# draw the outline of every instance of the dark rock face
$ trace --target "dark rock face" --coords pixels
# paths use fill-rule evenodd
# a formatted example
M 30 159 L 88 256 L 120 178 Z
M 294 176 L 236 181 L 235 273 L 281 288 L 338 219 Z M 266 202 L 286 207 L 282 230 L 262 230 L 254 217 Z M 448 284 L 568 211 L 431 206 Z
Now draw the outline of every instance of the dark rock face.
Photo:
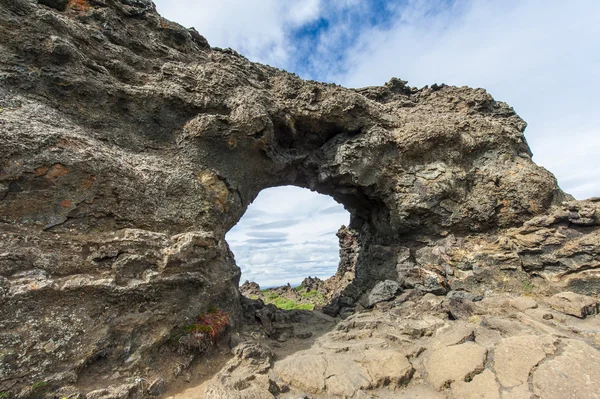
M 343 276 L 348 273 L 352 274 L 356 274 L 356 266 L 360 251 L 360 246 L 358 240 L 358 233 L 355 231 L 343 225 L 337 232 L 337 236 L 339 239 L 339 244 L 340 248 L 339 255 L 340 260 L 336 274 L 338 276 Z
M 443 294 L 452 289 L 488 284 L 490 275 L 506 266 L 509 278 L 537 275 L 549 281 L 568 274 L 570 281 L 588 282 L 597 267 L 598 203 L 573 204 L 556 218 L 549 210 L 567 198 L 550 173 L 534 164 L 523 134 L 526 125 L 507 104 L 495 101 L 485 90 L 444 86 L 416 89 L 395 78 L 384 86 L 352 90 L 335 85 L 304 81 L 292 74 L 249 61 L 232 50 L 212 49 L 199 34 L 159 17 L 151 0 L 89 0 L 84 7 L 50 7 L 25 0 L 8 0 L 0 3 L 0 328 L 0 391 L 18 392 L 40 379 L 55 387 L 107 376 L 103 382 L 154 373 L 160 356 L 162 364 L 173 361 L 166 346 L 180 328 L 213 306 L 226 310 L 234 323 L 242 319 L 239 292 L 239 271 L 223 237 L 263 188 L 291 184 L 331 195 L 348 209 L 360 252 L 356 260 L 356 279 L 344 290 L 344 307 L 380 281 L 394 280 L 425 291 Z M 474 250 L 483 244 L 505 248 L 505 258 Z M 530 239 L 531 229 L 539 232 L 533 243 L 505 244 L 501 236 Z M 585 245 L 587 253 L 572 252 L 568 242 Z M 550 234 L 557 236 L 564 250 L 556 250 Z M 587 279 L 574 279 L 583 272 Z M 586 291 L 598 285 L 583 285 Z

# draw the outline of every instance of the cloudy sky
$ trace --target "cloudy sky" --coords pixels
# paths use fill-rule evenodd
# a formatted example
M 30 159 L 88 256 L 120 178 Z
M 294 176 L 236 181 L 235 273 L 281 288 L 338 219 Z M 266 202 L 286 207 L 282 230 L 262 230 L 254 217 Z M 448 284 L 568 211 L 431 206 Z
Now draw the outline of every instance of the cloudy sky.
M 534 160 L 554 173 L 563 189 L 580 199 L 600 194 L 600 1 L 594 0 L 302 0 L 157 0 L 157 8 L 162 15 L 185 26 L 194 26 L 213 46 L 233 48 L 250 59 L 294 72 L 304 78 L 337 83 L 351 87 L 380 85 L 395 76 L 419 87 L 435 83 L 486 88 L 496 99 L 509 103 L 529 124 L 526 137 L 534 153 Z M 336 270 L 337 240 L 333 233 L 335 224 L 347 223 L 347 216 L 342 213 L 318 214 L 322 210 L 336 206 L 334 201 L 315 197 L 292 188 L 280 188 L 262 192 L 241 223 L 227 236 L 245 276 L 268 285 L 302 280 L 297 274 L 329 275 Z M 256 225 L 277 223 L 260 229 Z M 266 210 L 274 215 L 262 214 Z
M 335 234 L 342 224 L 349 224 L 349 215 L 342 205 L 336 203 L 331 197 L 314 193 L 309 190 L 290 186 L 286 186 L 262 191 L 237 225 L 225 236 L 233 251 L 238 265 L 242 270 L 242 282 L 246 279 L 257 282 L 264 287 L 290 283 L 297 286 L 308 275 L 323 278 L 329 277 L 336 271 L 339 260 L 339 252 L 338 239 Z

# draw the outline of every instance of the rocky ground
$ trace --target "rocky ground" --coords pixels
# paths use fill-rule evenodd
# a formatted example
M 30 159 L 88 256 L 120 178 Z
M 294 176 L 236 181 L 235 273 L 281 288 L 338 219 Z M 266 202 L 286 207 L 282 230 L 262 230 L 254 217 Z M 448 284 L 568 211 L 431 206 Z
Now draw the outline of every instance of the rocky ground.
M 598 298 L 566 292 L 549 297 L 525 296 L 491 293 L 482 297 L 455 290 L 444 296 L 420 293 L 415 290 L 407 290 L 388 300 L 376 303 L 372 309 L 365 309 L 335 324 L 321 314 L 305 312 L 292 328 L 306 328 L 307 321 L 315 329 L 332 326 L 331 330 L 315 339 L 310 346 L 292 353 L 282 352 L 282 347 L 295 348 L 294 342 L 287 344 L 263 338 L 243 341 L 232 349 L 233 358 L 212 379 L 201 386 L 174 396 L 174 398 L 400 398 L 474 398 L 531 399 L 600 398 L 600 322 Z

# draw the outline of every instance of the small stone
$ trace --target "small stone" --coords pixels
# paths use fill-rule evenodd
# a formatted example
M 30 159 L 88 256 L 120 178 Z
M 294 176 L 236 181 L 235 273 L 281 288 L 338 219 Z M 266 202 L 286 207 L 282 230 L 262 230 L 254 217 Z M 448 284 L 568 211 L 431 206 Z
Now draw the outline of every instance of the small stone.
M 460 299 L 468 301 L 477 302 L 482 300 L 483 299 L 482 295 L 475 294 L 465 291 L 454 291 L 454 290 L 447 293 L 446 296 L 449 300 L 456 299 Z
M 281 333 L 277 339 L 278 342 L 285 342 L 291 338 L 291 334 L 289 331 L 285 331 Z
M 309 331 L 310 332 L 298 333 L 294 335 L 294 336 L 299 339 L 306 339 L 310 338 L 313 334 L 313 333 Z
M 554 317 L 551 313 L 547 313 L 542 316 L 544 320 L 550 320 L 554 318 Z
M 346 319 L 355 313 L 355 309 L 353 308 L 342 308 L 339 313 L 339 315 L 342 319 Z
M 158 378 L 152 382 L 148 388 L 148 394 L 152 396 L 158 396 L 162 395 L 165 391 L 166 385 L 165 381 L 161 378 Z

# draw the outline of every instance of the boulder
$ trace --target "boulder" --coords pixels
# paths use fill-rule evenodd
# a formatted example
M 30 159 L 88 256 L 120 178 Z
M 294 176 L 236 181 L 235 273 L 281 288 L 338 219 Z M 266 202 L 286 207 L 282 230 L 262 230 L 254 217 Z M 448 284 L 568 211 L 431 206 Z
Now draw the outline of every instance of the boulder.
M 578 294 L 571 292 L 562 292 L 551 297 L 548 301 L 552 308 L 560 312 L 580 318 L 584 318 L 590 315 L 598 314 L 600 310 L 600 302 L 598 299 L 583 295 Z
M 372 308 L 375 304 L 393 299 L 396 295 L 401 289 L 400 285 L 398 282 L 391 280 L 386 280 L 376 284 L 360 301 L 361 305 L 366 308 Z

